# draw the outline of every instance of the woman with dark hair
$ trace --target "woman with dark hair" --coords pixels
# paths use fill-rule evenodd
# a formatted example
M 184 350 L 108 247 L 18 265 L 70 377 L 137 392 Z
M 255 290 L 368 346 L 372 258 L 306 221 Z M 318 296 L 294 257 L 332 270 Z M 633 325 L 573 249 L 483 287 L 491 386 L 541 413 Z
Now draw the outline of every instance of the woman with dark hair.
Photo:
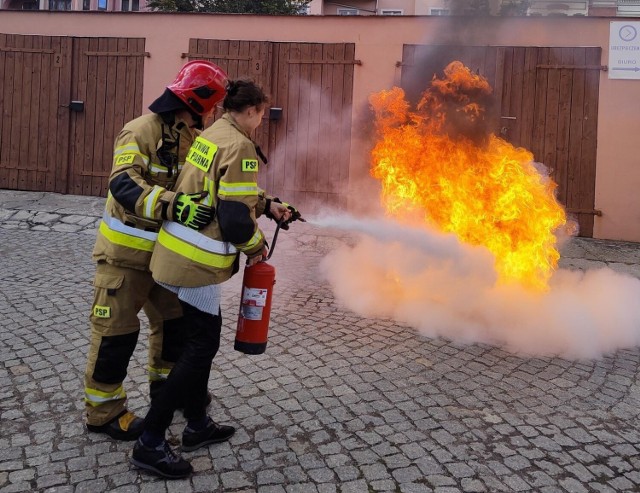
M 268 103 L 268 98 L 260 87 L 250 80 L 239 79 L 228 82 L 223 103 L 225 114 L 195 140 L 188 153 L 185 165 L 176 184 L 176 191 L 189 195 L 204 191 L 199 203 L 216 208 L 215 220 L 200 230 L 190 228 L 188 219 L 200 213 L 194 207 L 181 210 L 183 222 L 166 221 L 160 230 L 150 266 L 155 281 L 177 294 L 183 309 L 183 328 L 186 338 L 184 349 L 160 393 L 153 401 L 144 422 L 144 432 L 134 447 L 131 462 L 135 465 L 169 478 L 181 478 L 192 474 L 191 464 L 174 453 L 165 440 L 165 433 L 171 422 L 178 402 L 183 403 L 187 425 L 182 436 L 182 451 L 192 451 L 209 444 L 228 440 L 236 430 L 232 426 L 217 425 L 206 413 L 206 391 L 213 359 L 219 347 L 221 324 L 220 301 L 222 284 L 239 270 L 239 253 L 245 253 L 249 265 L 259 262 L 266 254 L 265 239 L 255 220 L 264 213 L 271 218 L 288 220 L 292 214 L 288 208 L 259 189 L 257 184 L 258 158 L 256 147 L 250 136 L 260 124 Z

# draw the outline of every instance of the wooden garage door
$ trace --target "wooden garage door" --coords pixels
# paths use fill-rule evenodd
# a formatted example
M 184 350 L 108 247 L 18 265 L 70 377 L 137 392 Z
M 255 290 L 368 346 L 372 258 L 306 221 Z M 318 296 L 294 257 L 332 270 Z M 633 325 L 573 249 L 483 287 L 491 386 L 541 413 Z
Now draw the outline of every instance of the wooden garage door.
M 69 112 L 71 65 L 71 37 L 31 36 L 0 34 L 0 188 L 36 191 L 66 192 L 67 182 L 67 166 L 69 142 Z
M 70 171 L 68 193 L 83 195 L 106 196 L 108 178 L 112 165 L 114 139 L 125 124 L 142 113 L 142 102 L 144 67 L 144 58 L 150 54 L 144 52 L 145 40 L 138 38 L 73 38 L 72 100 L 84 103 L 84 110 L 71 112 L 71 140 L 69 164 Z
M 486 77 L 494 89 L 497 104 L 494 110 L 495 132 L 515 145 L 524 147 L 533 152 L 535 160 L 545 164 L 550 169 L 552 178 L 558 185 L 558 199 L 578 221 L 581 236 L 589 237 L 593 236 L 593 216 L 600 213 L 594 209 L 595 191 L 597 112 L 601 47 L 569 47 L 565 48 L 519 47 L 431 46 L 405 45 L 402 66 L 402 85 L 411 101 L 415 102 L 434 74 L 442 75 L 443 68 L 452 60 L 460 60 L 472 70 Z
M 78 38 L 0 34 L 0 153 L 0 188 L 105 196 L 115 137 L 126 122 L 141 114 L 143 73 L 144 39 L 114 38 Z
M 292 202 L 304 211 L 315 210 L 319 205 L 330 204 L 336 207 L 346 207 L 349 175 L 353 83 L 355 44 L 291 43 L 276 43 L 260 41 L 235 41 L 192 39 L 186 57 L 212 60 L 226 70 L 230 77 L 248 76 L 254 78 L 271 96 L 271 108 L 282 108 L 281 119 L 269 121 L 268 114 L 254 137 L 269 158 L 269 164 L 260 168 L 259 183 L 270 193 Z

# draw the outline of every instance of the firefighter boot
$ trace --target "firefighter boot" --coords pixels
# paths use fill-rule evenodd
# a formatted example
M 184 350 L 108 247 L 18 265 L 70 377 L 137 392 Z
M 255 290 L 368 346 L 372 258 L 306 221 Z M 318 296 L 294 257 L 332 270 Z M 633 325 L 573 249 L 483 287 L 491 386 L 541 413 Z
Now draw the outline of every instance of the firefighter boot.
M 193 468 L 190 463 L 179 456 L 172 450 L 165 439 L 156 447 L 146 446 L 139 438 L 134 447 L 130 460 L 133 465 L 139 468 L 151 471 L 161 476 L 172 479 L 177 479 L 187 477 L 193 472 Z
M 143 419 L 137 417 L 130 411 L 125 410 L 110 421 L 102 425 L 95 425 L 87 424 L 87 429 L 91 432 L 105 434 L 116 440 L 127 441 L 132 441 L 139 438 L 143 431 Z
M 195 450 L 210 444 L 223 442 L 229 439 L 236 431 L 234 427 L 230 426 L 216 424 L 210 417 L 207 417 L 207 426 L 201 430 L 193 430 L 187 426 L 184 431 L 182 437 L 182 450 L 187 452 Z

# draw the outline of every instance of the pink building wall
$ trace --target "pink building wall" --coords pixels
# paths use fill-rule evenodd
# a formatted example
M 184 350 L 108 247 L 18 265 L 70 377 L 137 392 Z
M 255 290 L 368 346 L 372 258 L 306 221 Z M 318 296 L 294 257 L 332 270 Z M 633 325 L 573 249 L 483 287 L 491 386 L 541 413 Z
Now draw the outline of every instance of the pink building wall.
M 368 178 L 368 142 L 358 138 L 361 122 L 369 117 L 367 98 L 370 94 L 400 84 L 400 70 L 395 63 L 402 60 L 403 44 L 448 44 L 528 46 L 602 46 L 602 64 L 608 64 L 609 23 L 616 18 L 495 18 L 391 17 L 323 17 L 319 16 L 293 17 L 238 15 L 79 12 L 64 13 L 4 11 L 0 15 L 0 33 L 81 36 L 145 37 L 150 58 L 145 59 L 145 81 L 143 103 L 145 108 L 163 89 L 184 62 L 181 54 L 188 51 L 188 38 L 234 39 L 305 42 L 347 42 L 356 44 L 355 58 L 363 62 L 355 67 L 353 106 L 353 142 L 350 158 L 350 191 L 355 198 L 362 184 L 373 185 Z M 640 241 L 640 110 L 640 80 L 609 80 L 606 72 L 600 72 L 600 85 L 595 208 L 604 214 L 595 217 L 594 238 Z

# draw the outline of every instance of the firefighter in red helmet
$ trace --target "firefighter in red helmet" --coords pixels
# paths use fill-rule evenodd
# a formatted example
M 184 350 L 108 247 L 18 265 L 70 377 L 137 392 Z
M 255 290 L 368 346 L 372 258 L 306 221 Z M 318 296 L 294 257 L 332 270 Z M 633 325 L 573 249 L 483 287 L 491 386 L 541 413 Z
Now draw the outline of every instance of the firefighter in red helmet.
M 150 325 L 148 371 L 152 398 L 163 384 L 181 351 L 184 339 L 178 325 L 182 311 L 176 295 L 153 282 L 149 268 L 151 255 L 162 220 L 173 220 L 198 231 L 213 220 L 213 210 L 200 202 L 203 194 L 176 193 L 173 189 L 190 147 L 216 109 L 216 105 L 224 98 L 227 79 L 225 72 L 211 62 L 196 60 L 183 65 L 174 82 L 148 108 L 152 111 L 127 123 L 116 138 L 106 204 L 92 256 L 97 263 L 94 284 L 94 299 L 90 317 L 91 337 L 84 380 L 87 429 L 92 432 L 102 433 L 118 440 L 135 440 L 142 433 L 142 420 L 126 409 L 126 393 L 123 386 L 129 361 L 135 348 L 140 328 L 138 316 L 141 309 L 146 313 Z

